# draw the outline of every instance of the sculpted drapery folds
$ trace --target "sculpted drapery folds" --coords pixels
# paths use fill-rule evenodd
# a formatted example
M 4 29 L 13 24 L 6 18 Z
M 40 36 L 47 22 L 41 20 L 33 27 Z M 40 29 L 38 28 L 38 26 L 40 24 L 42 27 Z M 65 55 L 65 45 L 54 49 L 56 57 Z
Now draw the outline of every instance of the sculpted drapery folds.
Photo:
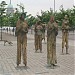
M 28 26 L 26 21 L 24 20 L 19 19 L 17 22 L 16 26 L 16 30 L 17 42 L 17 67 L 21 62 L 21 55 L 23 55 L 23 62 L 26 67 L 27 63 L 27 54 L 26 50 L 27 44 L 27 38 Z
M 47 61 L 48 65 L 54 66 L 57 62 L 56 55 L 56 38 L 58 31 L 58 26 L 56 22 L 54 22 L 54 17 L 52 15 L 49 22 L 48 21 L 47 34 Z

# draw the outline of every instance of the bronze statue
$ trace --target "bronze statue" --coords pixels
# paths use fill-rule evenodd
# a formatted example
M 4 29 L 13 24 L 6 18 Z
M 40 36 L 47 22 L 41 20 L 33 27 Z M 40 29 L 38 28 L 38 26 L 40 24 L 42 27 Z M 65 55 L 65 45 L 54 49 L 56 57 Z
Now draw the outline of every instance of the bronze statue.
M 42 52 L 42 25 L 40 21 L 38 21 L 35 26 L 35 30 L 34 28 L 35 32 L 35 52 L 38 52 L 36 51 L 40 49 L 40 52 Z
M 48 21 L 47 34 L 47 62 L 48 66 L 53 66 L 54 68 L 55 64 L 57 64 L 56 51 L 56 37 L 58 33 L 58 25 L 54 20 L 54 16 L 51 16 L 50 19 L 49 23 Z
M 17 65 L 18 67 L 21 62 L 21 55 L 23 55 L 23 63 L 26 67 L 27 63 L 27 50 L 26 52 L 27 44 L 27 35 L 28 29 L 28 25 L 26 21 L 25 19 L 24 21 L 24 13 L 22 13 L 21 16 L 17 22 L 16 26 L 16 30 L 17 42 Z
M 69 21 L 67 15 L 65 15 L 62 25 L 62 55 L 63 53 L 64 45 L 66 48 L 66 54 L 68 54 L 68 39 L 69 31 L 68 33 L 69 29 Z

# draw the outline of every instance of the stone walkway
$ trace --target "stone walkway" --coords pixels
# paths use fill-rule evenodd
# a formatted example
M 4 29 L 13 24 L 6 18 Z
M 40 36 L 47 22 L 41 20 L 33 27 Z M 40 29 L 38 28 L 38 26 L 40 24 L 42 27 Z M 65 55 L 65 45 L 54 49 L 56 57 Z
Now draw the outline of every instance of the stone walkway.
M 57 38 L 57 50 L 56 48 L 57 52 L 57 66 L 53 69 L 49 67 L 48 68 L 47 61 L 47 44 L 43 42 L 43 52 L 41 53 L 40 54 L 38 50 L 38 53 L 35 53 L 34 44 L 34 36 L 30 34 L 28 34 L 27 50 L 27 67 L 23 67 L 25 66 L 21 63 L 19 67 L 16 66 L 16 62 L 17 46 L 16 37 L 12 35 L 3 33 L 3 39 L 6 40 L 4 39 L 11 40 L 13 42 L 13 46 L 11 46 L 6 43 L 6 46 L 4 46 L 4 42 L 2 41 L 0 41 L 0 75 L 74 75 L 75 62 L 74 64 L 75 58 L 74 59 L 75 55 L 74 51 L 75 47 L 74 43 L 75 41 L 75 40 L 69 40 L 69 53 L 70 54 L 66 55 L 67 54 L 61 55 L 61 38 Z M 65 54 L 65 49 L 64 52 Z

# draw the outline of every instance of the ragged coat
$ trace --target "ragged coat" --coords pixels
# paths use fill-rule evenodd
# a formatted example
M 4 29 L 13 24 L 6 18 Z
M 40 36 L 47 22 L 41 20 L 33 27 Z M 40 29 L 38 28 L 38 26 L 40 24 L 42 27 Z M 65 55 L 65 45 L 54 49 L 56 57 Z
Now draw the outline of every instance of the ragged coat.
M 27 44 L 27 38 L 28 26 L 26 21 L 24 20 L 25 21 L 18 20 L 16 25 L 16 29 L 17 43 L 17 64 L 18 66 L 21 62 L 21 54 L 23 57 L 23 62 L 26 66 L 27 62 L 27 50 L 26 52 Z
M 54 21 L 53 23 L 49 22 L 48 21 L 47 34 L 47 63 L 48 65 L 55 64 L 57 63 L 56 52 L 56 38 L 58 31 L 58 26 Z

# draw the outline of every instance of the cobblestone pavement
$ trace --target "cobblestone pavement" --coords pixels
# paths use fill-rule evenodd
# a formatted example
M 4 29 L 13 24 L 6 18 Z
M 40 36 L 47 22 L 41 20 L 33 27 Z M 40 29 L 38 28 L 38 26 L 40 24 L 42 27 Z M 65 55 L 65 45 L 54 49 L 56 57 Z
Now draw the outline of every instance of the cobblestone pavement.
M 74 51 L 75 47 L 74 42 L 75 42 L 74 40 L 70 40 L 69 38 L 69 53 L 70 54 L 66 55 L 67 54 L 61 55 L 61 38 L 57 38 L 57 50 L 56 48 L 57 52 L 57 59 L 58 63 L 57 61 L 57 66 L 53 69 L 49 67 L 48 68 L 47 61 L 47 45 L 45 41 L 45 44 L 43 40 L 43 52 L 41 53 L 40 54 L 38 50 L 38 53 L 35 53 L 34 42 L 34 36 L 30 34 L 28 34 L 28 38 L 27 49 L 27 67 L 23 67 L 25 66 L 21 63 L 19 67 L 16 66 L 16 62 L 17 46 L 16 37 L 12 35 L 3 33 L 3 40 L 8 39 L 6 40 L 11 40 L 13 42 L 13 46 L 8 45 L 8 44 L 7 42 L 5 47 L 4 44 L 4 42 L 2 41 L 0 41 L 0 75 L 74 75 L 75 61 L 75 57 L 74 59 L 75 55 Z M 64 52 L 65 54 L 65 49 Z

